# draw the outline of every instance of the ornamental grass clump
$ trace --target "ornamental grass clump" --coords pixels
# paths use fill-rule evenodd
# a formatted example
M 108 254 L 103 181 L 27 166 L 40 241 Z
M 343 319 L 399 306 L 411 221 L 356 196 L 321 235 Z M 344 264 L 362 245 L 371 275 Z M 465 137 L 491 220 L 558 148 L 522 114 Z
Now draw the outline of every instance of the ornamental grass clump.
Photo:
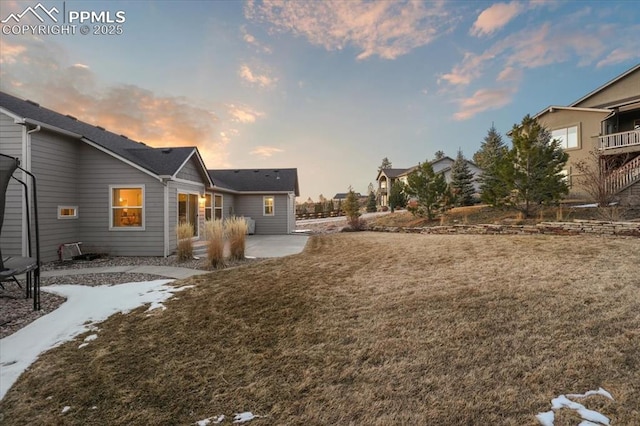
M 222 220 L 218 219 L 210 220 L 205 222 L 205 229 L 207 241 L 207 260 L 210 266 L 217 268 L 224 267 L 224 256 L 225 234 Z
M 240 260 L 244 259 L 245 251 L 247 227 L 247 223 L 244 218 L 235 217 L 227 219 L 225 223 L 225 229 L 229 241 L 230 251 L 230 258 L 233 260 Z
M 178 241 L 177 248 L 177 255 L 179 260 L 183 261 L 191 259 L 193 256 L 193 246 L 192 239 L 194 232 L 192 225 L 188 223 L 180 223 L 177 228 L 177 237 Z

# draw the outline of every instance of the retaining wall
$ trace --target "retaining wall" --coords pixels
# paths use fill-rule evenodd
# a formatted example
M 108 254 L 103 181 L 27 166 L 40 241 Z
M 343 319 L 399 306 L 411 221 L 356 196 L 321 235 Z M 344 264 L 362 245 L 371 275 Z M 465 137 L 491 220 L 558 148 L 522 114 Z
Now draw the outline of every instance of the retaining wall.
M 545 222 L 535 225 L 500 225 L 492 224 L 470 225 L 453 225 L 426 227 L 393 227 L 371 226 L 367 230 L 378 232 L 396 232 L 430 234 L 500 234 L 511 235 L 534 234 L 573 235 L 584 234 L 629 237 L 640 237 L 640 222 L 617 222 L 586 220 L 575 220 L 571 222 Z

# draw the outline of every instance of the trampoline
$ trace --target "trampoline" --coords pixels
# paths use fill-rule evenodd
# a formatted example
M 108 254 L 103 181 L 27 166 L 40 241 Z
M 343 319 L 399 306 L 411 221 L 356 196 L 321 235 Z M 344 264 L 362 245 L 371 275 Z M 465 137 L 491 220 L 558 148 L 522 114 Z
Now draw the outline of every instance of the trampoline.
M 0 153 L 0 235 L 1 235 L 5 214 L 6 195 L 10 179 L 16 180 L 23 188 L 25 205 L 24 216 L 27 226 L 27 256 L 4 256 L 0 246 L 0 296 L 6 282 L 12 282 L 23 288 L 20 280 L 24 278 L 25 284 L 24 289 L 26 298 L 32 297 L 34 310 L 40 310 L 40 255 L 36 187 L 36 179 L 34 175 L 20 166 L 19 159 Z M 18 170 L 24 172 L 28 178 L 25 182 L 13 174 Z M 31 189 L 31 201 L 29 195 L 29 185 Z M 31 185 L 26 184 L 30 180 Z

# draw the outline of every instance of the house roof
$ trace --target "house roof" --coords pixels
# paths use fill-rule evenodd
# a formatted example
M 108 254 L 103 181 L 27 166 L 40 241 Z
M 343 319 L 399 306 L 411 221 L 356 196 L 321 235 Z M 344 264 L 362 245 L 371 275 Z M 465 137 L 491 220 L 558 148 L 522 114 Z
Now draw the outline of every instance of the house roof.
M 333 200 L 344 200 L 347 198 L 348 194 L 349 193 L 336 193 L 333 198 Z M 357 198 L 361 198 L 363 197 L 360 192 L 356 192 L 355 194 Z
M 639 63 L 623 73 L 591 92 L 579 99 L 569 105 L 569 107 L 574 107 L 600 92 L 606 89 L 610 86 L 622 79 L 628 75 L 640 69 L 640 63 Z
M 41 126 L 50 130 L 60 132 L 94 144 L 111 154 L 128 161 L 158 176 L 174 176 L 190 158 L 195 155 L 204 167 L 196 147 L 160 148 L 155 148 L 148 146 L 143 143 L 134 141 L 123 135 L 118 135 L 99 126 L 95 126 L 81 121 L 72 116 L 59 113 L 43 107 L 36 103 L 15 97 L 4 92 L 0 92 L 0 107 L 27 123 Z
M 296 168 L 284 168 L 280 169 L 218 169 L 208 170 L 209 175 L 215 187 L 225 190 L 244 192 L 260 192 L 264 193 L 287 192 L 294 192 L 296 196 L 299 196 L 299 188 L 298 177 Z

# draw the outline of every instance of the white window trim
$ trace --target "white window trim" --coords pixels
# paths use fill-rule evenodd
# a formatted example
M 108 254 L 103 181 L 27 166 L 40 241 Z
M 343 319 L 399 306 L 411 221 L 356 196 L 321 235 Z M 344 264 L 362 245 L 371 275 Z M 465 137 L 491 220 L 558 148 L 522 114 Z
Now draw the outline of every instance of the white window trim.
M 220 209 L 220 219 L 224 219 L 224 212 L 223 208 L 224 204 L 224 196 L 221 194 L 214 194 L 212 200 L 212 218 L 216 219 L 216 211 Z M 220 197 L 221 203 L 219 207 L 217 207 L 215 201 L 216 197 Z
M 579 122 L 577 123 L 573 123 L 566 125 L 561 126 L 551 130 L 551 138 L 553 141 L 553 132 L 560 130 L 565 130 L 566 135 L 568 136 L 568 129 L 574 127 L 576 128 L 576 141 L 577 145 L 574 147 L 566 147 L 561 145 L 561 148 L 568 151 L 581 149 L 581 127 Z
M 59 205 L 57 208 L 57 219 L 64 220 L 69 220 L 78 219 L 79 215 L 78 206 L 64 205 Z M 65 209 L 73 209 L 74 211 L 74 215 L 64 215 L 60 212 Z
M 263 216 L 275 216 L 275 196 L 263 196 Z M 271 199 L 273 202 L 272 208 L 272 212 L 270 213 L 266 213 L 266 203 L 267 199 Z
M 145 184 L 115 184 L 113 185 L 109 185 L 109 231 L 123 231 L 127 232 L 138 231 L 144 231 L 146 226 L 145 201 L 146 203 Z M 114 207 L 113 202 L 113 189 L 141 189 L 142 193 L 142 204 L 141 208 L 142 212 L 142 226 L 138 227 L 135 226 L 121 227 L 114 226 L 113 221 L 113 211 Z M 133 208 L 139 208 L 138 206 Z

